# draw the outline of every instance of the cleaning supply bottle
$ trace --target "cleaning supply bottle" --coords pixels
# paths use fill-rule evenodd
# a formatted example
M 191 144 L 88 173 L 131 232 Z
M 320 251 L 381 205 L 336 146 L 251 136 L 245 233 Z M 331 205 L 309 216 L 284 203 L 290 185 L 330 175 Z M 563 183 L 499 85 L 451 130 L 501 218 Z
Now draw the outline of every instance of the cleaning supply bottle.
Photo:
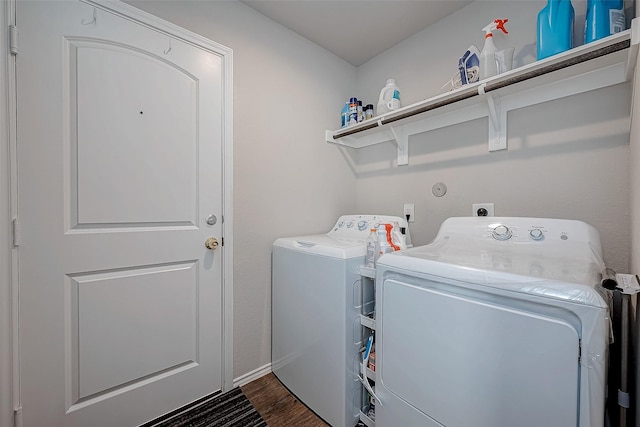
M 396 85 L 394 79 L 388 79 L 385 87 L 381 90 L 377 107 L 377 115 L 381 115 L 398 109 L 400 108 L 400 89 Z
M 574 9 L 570 0 L 548 0 L 547 5 L 539 12 L 537 20 L 537 59 L 540 60 L 573 48 L 573 33 L 575 14 Z
M 480 54 L 480 80 L 482 80 L 497 75 L 498 71 L 495 56 L 496 51 L 498 50 L 493 39 L 493 31 L 498 29 L 502 30 L 504 34 L 509 34 L 504 25 L 509 19 L 497 19 L 482 29 L 485 33 L 485 39 L 484 46 Z
M 351 97 L 349 103 L 349 117 L 348 126 L 353 126 L 357 124 L 358 124 L 358 101 L 356 97 Z
M 387 223 L 388 224 L 384 224 L 385 228 L 386 238 L 387 242 L 391 247 L 393 251 L 398 251 L 400 250 L 400 246 L 396 245 L 393 241 L 393 235 L 392 237 L 393 231 L 393 224 Z
M 341 112 L 341 128 L 345 128 L 349 126 L 349 105 L 350 105 L 349 101 L 346 101 L 344 106 Z
M 386 253 L 394 251 L 388 243 L 386 237 L 386 233 L 385 224 L 380 224 L 377 229 L 378 251 L 377 258 Z
M 406 240 L 406 235 L 402 231 L 397 221 L 393 221 L 392 224 L 393 225 L 391 234 L 392 240 L 399 247 L 398 251 L 399 250 L 403 251 L 407 249 Z
M 392 236 L 393 224 L 380 224 L 377 230 L 377 234 L 379 249 L 378 254 L 380 256 L 386 253 L 400 250 L 400 247 L 393 242 Z
M 365 120 L 368 120 L 374 117 L 374 108 L 372 104 L 367 104 L 365 110 Z
M 596 40 L 626 30 L 626 20 L 623 0 L 588 0 L 587 4 L 585 28 L 584 41 L 585 44 Z
M 376 228 L 370 228 L 370 234 L 367 239 L 366 243 L 366 247 L 365 266 L 367 267 L 374 268 L 376 262 L 379 255 L 379 248 L 378 241 L 377 232 Z

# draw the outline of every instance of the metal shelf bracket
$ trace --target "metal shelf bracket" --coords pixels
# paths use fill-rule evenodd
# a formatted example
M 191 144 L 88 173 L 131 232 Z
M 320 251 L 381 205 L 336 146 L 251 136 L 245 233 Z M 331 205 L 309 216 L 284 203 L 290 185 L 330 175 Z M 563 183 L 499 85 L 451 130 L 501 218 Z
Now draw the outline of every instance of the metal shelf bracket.
M 399 166 L 408 165 L 408 134 L 406 128 L 400 127 L 389 126 L 389 129 L 393 135 L 394 141 L 397 147 L 397 165 Z
M 506 133 L 507 125 L 507 113 L 506 109 L 501 108 L 500 98 L 497 94 L 487 93 L 485 91 L 486 84 L 482 84 L 478 86 L 478 94 L 485 97 L 487 103 L 489 122 L 488 148 L 489 152 L 507 149 L 507 137 Z

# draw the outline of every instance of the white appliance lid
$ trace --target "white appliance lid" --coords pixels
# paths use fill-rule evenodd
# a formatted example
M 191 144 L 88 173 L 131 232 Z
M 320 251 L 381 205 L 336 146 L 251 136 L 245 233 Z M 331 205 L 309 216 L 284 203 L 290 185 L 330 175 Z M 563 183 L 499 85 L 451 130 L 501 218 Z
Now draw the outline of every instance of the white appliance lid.
M 359 240 L 343 239 L 324 234 L 319 235 L 314 235 L 294 237 L 282 238 L 277 239 L 272 246 L 276 247 L 280 247 L 307 253 L 326 256 L 334 258 L 347 259 L 358 257 L 364 257 L 366 249 L 364 240 Z
M 484 233 L 477 234 L 471 233 L 463 234 L 441 228 L 435 240 L 429 245 L 411 248 L 403 253 L 386 254 L 379 260 L 378 264 L 484 286 L 495 287 L 512 291 L 548 297 L 601 307 L 606 307 L 600 284 L 601 274 L 605 267 L 599 249 L 599 238 L 594 247 L 588 239 L 578 238 L 575 231 L 568 240 L 554 239 L 551 232 L 546 240 L 536 241 L 525 238 L 525 232 L 510 241 L 498 241 Z M 553 230 L 555 225 L 550 223 L 545 229 Z M 563 229 L 567 229 L 566 220 L 562 220 Z M 513 225 L 518 223 L 513 219 L 509 219 Z M 483 225 L 490 220 L 481 221 Z
M 363 256 L 363 263 L 366 250 L 366 240 L 370 233 L 371 228 L 381 223 L 396 223 L 401 227 L 407 227 L 406 220 L 396 216 L 376 215 L 344 215 L 339 217 L 335 225 L 327 234 L 323 234 L 281 238 L 276 240 L 273 245 L 302 252 L 342 259 L 349 259 Z

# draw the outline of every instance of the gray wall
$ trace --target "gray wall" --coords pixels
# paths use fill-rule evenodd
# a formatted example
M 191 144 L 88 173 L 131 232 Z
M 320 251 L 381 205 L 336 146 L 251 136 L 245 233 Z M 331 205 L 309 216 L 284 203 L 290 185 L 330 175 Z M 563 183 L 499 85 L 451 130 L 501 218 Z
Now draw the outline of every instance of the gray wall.
M 631 85 L 627 83 L 510 112 L 508 116 L 508 150 L 491 153 L 487 151 L 488 119 L 481 119 L 414 136 L 409 141 L 409 166 L 391 167 L 395 149 L 391 143 L 359 150 L 354 157 L 356 165 L 358 207 L 360 211 L 402 214 L 403 202 L 415 203 L 416 221 L 411 228 L 414 244 L 424 244 L 433 239 L 441 222 L 449 216 L 470 216 L 472 203 L 494 202 L 497 216 L 557 217 L 583 220 L 595 226 L 602 235 L 606 264 L 624 273 L 629 268 L 629 113 Z M 358 92 L 368 99 L 377 99 L 379 91 L 388 77 L 394 77 L 400 89 L 403 106 L 434 96 L 457 69 L 457 60 L 471 43 L 482 49 L 483 33 L 479 30 L 496 18 L 510 18 L 506 26 L 510 34 L 494 36 L 498 48 L 515 47 L 514 68 L 535 61 L 536 17 L 544 1 L 478 1 L 462 9 L 394 47 L 358 68 Z M 576 15 L 575 39 L 581 40 L 585 4 L 574 0 Z M 432 185 L 440 180 L 448 186 L 448 193 L 440 199 L 431 194 Z
M 338 216 L 355 211 L 355 180 L 342 155 L 335 147 L 324 142 L 324 130 L 339 127 L 340 113 L 345 97 L 355 85 L 355 68 L 338 58 L 237 1 L 133 1 L 128 3 L 233 49 L 234 71 L 234 378 L 270 363 L 271 245 L 277 237 L 326 232 Z

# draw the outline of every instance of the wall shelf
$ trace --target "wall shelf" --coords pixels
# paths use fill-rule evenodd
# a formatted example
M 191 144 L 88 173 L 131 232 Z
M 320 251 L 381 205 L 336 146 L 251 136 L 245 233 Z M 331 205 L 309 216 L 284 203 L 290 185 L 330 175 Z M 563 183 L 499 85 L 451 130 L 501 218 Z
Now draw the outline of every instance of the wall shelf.
M 388 114 L 378 116 L 354 126 L 334 131 L 326 131 L 325 138 L 327 142 L 351 148 L 361 148 L 394 140 L 397 147 L 397 166 L 409 164 L 408 141 L 411 136 L 447 126 L 487 117 L 489 121 L 488 151 L 507 150 L 507 115 L 509 111 L 614 85 L 631 80 L 634 73 L 640 37 L 640 17 L 632 21 L 631 28 L 625 31 L 499 75 L 410 105 Z

